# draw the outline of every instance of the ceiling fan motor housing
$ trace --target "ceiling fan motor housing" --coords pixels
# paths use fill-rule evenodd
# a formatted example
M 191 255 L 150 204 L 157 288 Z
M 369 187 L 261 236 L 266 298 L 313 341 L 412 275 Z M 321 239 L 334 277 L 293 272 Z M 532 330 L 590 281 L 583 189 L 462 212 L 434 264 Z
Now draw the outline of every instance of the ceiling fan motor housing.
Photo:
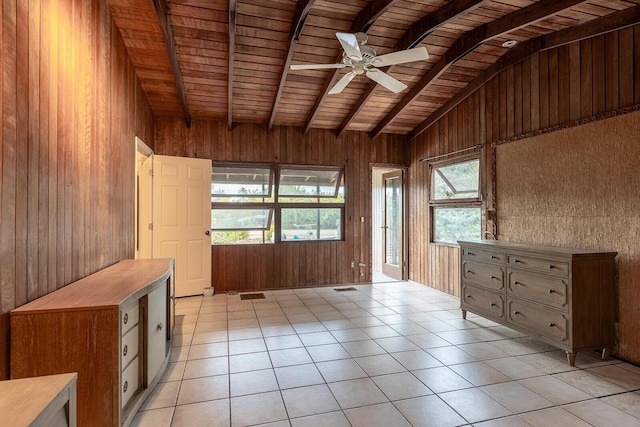
M 343 58 L 342 61 L 345 65 L 349 66 L 353 66 L 356 64 L 362 64 L 366 66 L 376 57 L 376 50 L 369 46 L 360 46 L 360 50 L 362 55 L 362 60 L 355 60 L 347 55 L 345 51 L 343 54 Z

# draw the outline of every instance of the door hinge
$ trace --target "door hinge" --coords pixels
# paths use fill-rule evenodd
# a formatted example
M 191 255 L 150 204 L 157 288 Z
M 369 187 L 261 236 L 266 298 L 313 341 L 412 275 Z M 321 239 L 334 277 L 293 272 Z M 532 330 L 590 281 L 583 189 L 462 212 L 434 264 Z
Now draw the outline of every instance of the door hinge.
M 155 169 L 151 168 L 149 170 L 149 175 L 153 177 L 154 175 L 154 170 Z
M 153 224 L 151 223 L 150 222 L 148 226 L 149 230 L 153 230 Z

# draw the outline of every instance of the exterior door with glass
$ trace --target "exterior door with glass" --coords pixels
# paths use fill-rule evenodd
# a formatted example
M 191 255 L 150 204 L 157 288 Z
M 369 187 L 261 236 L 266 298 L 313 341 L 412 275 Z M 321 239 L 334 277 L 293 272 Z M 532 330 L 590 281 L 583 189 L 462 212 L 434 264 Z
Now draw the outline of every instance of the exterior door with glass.
M 404 255 L 404 243 L 405 239 L 404 230 L 404 218 L 403 171 L 399 170 L 383 174 L 384 205 L 383 226 L 383 259 L 382 270 L 383 274 L 399 280 L 404 280 L 404 272 L 405 268 Z

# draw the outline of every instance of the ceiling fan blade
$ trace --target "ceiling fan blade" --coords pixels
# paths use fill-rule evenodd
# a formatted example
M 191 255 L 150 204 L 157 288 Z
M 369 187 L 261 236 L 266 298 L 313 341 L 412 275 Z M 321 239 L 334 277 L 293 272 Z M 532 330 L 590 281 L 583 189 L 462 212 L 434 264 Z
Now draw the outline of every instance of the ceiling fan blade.
M 371 61 L 371 65 L 378 67 L 381 67 L 429 59 L 429 56 L 426 47 L 419 47 L 417 48 L 409 49 L 392 53 L 377 56 Z
M 389 90 L 395 93 L 398 93 L 407 88 L 407 85 L 390 76 L 382 71 L 377 69 L 369 69 L 366 73 L 367 77 L 380 84 Z
M 362 60 L 362 55 L 357 38 L 355 34 L 347 33 L 342 33 L 338 32 L 336 35 L 345 52 L 348 57 L 357 60 Z
M 346 65 L 344 64 L 298 64 L 294 65 L 290 65 L 290 69 L 293 70 L 300 70 L 331 69 L 337 69 L 346 67 Z
M 332 87 L 328 93 L 329 94 L 337 94 L 342 92 L 343 90 L 348 84 L 356 75 L 356 73 L 352 71 L 352 72 L 348 73 L 344 76 Z

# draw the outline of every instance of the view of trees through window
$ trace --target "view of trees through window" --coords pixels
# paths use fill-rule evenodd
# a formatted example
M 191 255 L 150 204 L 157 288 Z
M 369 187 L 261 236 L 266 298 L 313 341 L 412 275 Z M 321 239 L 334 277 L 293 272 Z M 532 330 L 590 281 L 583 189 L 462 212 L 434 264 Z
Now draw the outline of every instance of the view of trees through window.
M 433 166 L 431 177 L 432 182 L 430 202 L 433 224 L 432 241 L 436 242 L 456 244 L 458 240 L 475 240 L 481 238 L 481 204 L 479 194 L 479 162 L 478 158 L 459 162 Z
M 212 244 L 234 244 L 273 243 L 277 241 L 322 240 L 341 240 L 344 207 L 343 174 L 342 168 L 312 168 L 292 167 L 288 168 L 241 166 L 214 166 L 212 182 Z

